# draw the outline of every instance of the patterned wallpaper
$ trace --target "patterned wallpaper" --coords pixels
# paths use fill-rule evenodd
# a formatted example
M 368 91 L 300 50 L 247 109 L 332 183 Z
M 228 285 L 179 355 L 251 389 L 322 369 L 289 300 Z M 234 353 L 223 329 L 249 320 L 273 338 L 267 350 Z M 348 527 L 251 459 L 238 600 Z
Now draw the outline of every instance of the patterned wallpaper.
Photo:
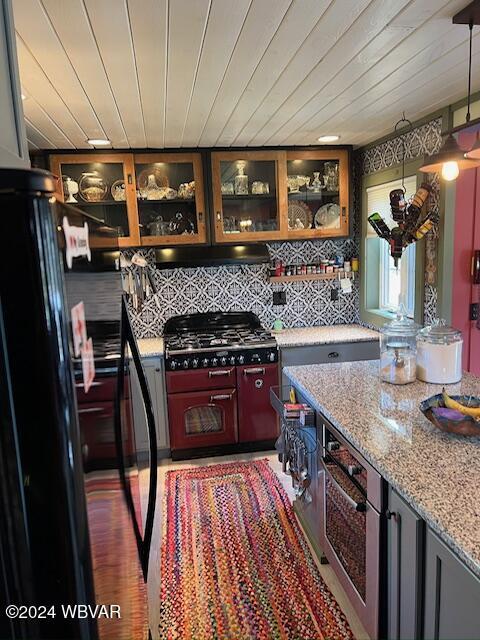
M 233 265 L 217 267 L 187 268 L 167 270 L 159 270 L 154 267 L 154 250 L 142 250 L 143 254 L 149 263 L 158 294 L 149 299 L 138 314 L 130 309 L 132 323 L 136 337 L 153 337 L 161 334 L 166 320 L 174 315 L 210 311 L 250 310 L 256 313 L 265 327 L 272 327 L 274 320 L 279 317 L 287 327 L 294 327 L 358 322 L 359 296 L 358 279 L 354 281 L 352 293 L 341 293 L 338 281 L 310 281 L 271 285 L 268 280 L 268 265 Z M 272 259 L 279 258 L 286 262 L 297 263 L 331 257 L 340 252 L 347 258 L 357 254 L 355 243 L 349 239 L 344 241 L 317 241 L 272 243 L 268 245 Z M 286 290 L 287 304 L 282 306 L 272 305 L 274 290 Z M 332 301 L 330 292 L 333 287 L 338 289 L 338 300 Z
M 364 150 L 360 149 L 356 155 L 357 175 L 365 175 L 380 171 L 401 163 L 402 157 L 402 135 Z M 405 150 L 405 159 L 410 160 L 425 155 L 430 155 L 438 151 L 442 143 L 441 128 L 442 123 L 441 118 L 437 118 L 404 134 Z M 424 298 L 424 323 L 429 324 L 437 317 L 437 289 L 435 285 L 435 276 L 437 256 L 437 230 L 433 229 L 426 237 L 425 293 Z M 430 199 L 430 205 L 433 209 L 438 211 L 440 198 L 440 184 L 438 174 L 428 174 L 428 182 L 434 187 Z
M 130 308 L 132 323 L 137 337 L 153 337 L 161 334 L 166 320 L 173 315 L 216 310 L 250 310 L 258 314 L 264 326 L 271 327 L 275 318 L 281 318 L 286 327 L 339 324 L 359 321 L 359 280 L 354 281 L 352 294 L 342 294 L 337 281 L 311 281 L 274 285 L 268 282 L 267 265 L 229 266 L 189 269 L 159 270 L 155 268 L 153 250 L 142 250 L 149 263 L 158 293 L 146 303 L 138 314 Z M 271 242 L 268 246 L 272 260 L 280 259 L 285 263 L 306 263 L 332 257 L 341 252 L 346 259 L 359 255 L 360 227 L 360 176 L 388 168 L 401 162 L 402 145 L 400 136 L 354 154 L 353 173 L 353 234 L 349 239 L 288 242 Z M 405 134 L 406 159 L 436 152 L 441 144 L 441 119 L 435 119 Z M 436 234 L 431 234 L 426 243 L 431 269 L 426 275 L 424 311 L 425 322 L 430 322 L 436 315 L 437 291 L 432 278 L 436 259 Z M 283 306 L 273 306 L 272 299 L 274 290 L 286 290 L 287 304 Z M 428 179 L 434 184 L 433 206 L 439 207 L 439 176 L 432 175 Z M 339 289 L 338 300 L 332 301 L 330 292 L 333 287 Z

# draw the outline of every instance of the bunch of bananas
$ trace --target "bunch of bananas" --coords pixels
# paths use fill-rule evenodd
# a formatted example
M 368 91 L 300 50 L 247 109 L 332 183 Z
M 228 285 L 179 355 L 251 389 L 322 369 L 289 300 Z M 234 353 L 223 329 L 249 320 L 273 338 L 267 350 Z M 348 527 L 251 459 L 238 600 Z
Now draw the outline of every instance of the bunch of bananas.
M 447 408 L 454 410 L 464 415 L 472 417 L 477 421 L 480 422 L 480 407 L 473 407 L 467 406 L 455 400 L 449 396 L 443 387 L 442 394 L 444 403 Z

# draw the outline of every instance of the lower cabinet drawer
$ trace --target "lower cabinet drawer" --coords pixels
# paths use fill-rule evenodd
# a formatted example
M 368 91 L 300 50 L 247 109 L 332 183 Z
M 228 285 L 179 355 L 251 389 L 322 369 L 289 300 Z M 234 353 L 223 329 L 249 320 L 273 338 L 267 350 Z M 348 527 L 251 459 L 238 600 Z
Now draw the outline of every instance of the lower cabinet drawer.
M 375 359 L 379 358 L 379 341 L 372 341 L 370 342 L 336 343 L 320 345 L 284 348 L 281 351 L 282 366 L 291 366 L 305 364 L 320 364 L 334 362 L 345 362 L 350 361 Z

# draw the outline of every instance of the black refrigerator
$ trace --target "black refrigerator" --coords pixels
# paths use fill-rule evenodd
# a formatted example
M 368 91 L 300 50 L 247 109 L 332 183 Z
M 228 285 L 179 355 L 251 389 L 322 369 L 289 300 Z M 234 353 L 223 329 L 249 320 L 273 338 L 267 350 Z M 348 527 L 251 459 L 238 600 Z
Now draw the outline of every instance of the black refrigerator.
M 156 502 L 157 469 L 155 424 L 149 392 L 129 319 L 123 291 L 117 233 L 100 218 L 54 200 L 55 179 L 45 171 L 1 169 L 0 174 L 0 236 L 2 244 L 0 278 L 0 638 L 122 639 L 145 638 L 149 636 L 147 590 L 148 564 Z M 137 451 L 136 440 L 149 441 L 149 451 Z

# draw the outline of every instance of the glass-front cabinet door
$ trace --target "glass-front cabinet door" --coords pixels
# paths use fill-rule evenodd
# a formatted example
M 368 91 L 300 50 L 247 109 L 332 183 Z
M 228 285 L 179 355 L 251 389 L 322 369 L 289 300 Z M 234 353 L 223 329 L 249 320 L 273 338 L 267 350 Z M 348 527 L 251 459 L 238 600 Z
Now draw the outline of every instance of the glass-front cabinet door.
M 140 244 L 138 224 L 132 154 L 97 154 L 59 155 L 51 157 L 51 171 L 58 177 L 61 184 L 57 197 L 68 203 L 81 209 L 89 215 L 116 229 L 118 233 L 120 246 L 132 246 Z
M 215 230 L 215 238 L 217 242 L 240 243 L 244 242 L 277 239 L 286 233 L 285 221 L 281 211 L 286 209 L 287 194 L 285 189 L 278 187 L 286 183 L 286 157 L 284 151 L 232 151 L 232 152 L 212 152 L 212 178 Z
M 292 239 L 345 236 L 349 234 L 349 158 L 347 150 L 339 149 L 337 150 L 304 150 L 287 152 L 287 171 L 286 182 L 282 186 L 288 197 L 287 214 L 288 237 Z
M 197 153 L 166 153 L 164 154 L 138 154 L 134 155 L 136 184 L 136 193 L 141 243 L 146 246 L 159 245 L 197 244 L 206 242 L 205 209 L 201 154 Z

